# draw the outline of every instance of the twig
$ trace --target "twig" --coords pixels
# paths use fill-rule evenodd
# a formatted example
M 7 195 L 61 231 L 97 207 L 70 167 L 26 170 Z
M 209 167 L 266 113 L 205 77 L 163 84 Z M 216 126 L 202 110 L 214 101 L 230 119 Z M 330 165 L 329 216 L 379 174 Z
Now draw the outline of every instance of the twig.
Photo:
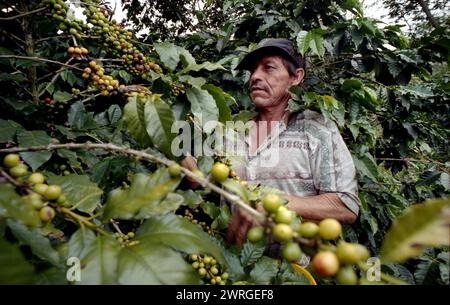
M 155 156 L 146 152 L 118 146 L 110 143 L 106 144 L 86 143 L 67 143 L 65 144 L 52 144 L 39 146 L 23 147 L 0 149 L 0 153 L 13 152 L 27 152 L 48 150 L 46 151 L 61 149 L 82 149 L 86 150 L 101 149 L 108 151 L 118 151 L 122 153 L 162 164 L 168 166 L 173 162 L 173 161 Z M 254 209 L 245 203 L 240 197 L 225 190 L 210 182 L 206 179 L 197 175 L 191 171 L 181 166 L 181 171 L 187 176 L 200 184 L 204 187 L 207 187 L 222 196 L 230 202 L 235 204 L 253 216 L 258 222 L 264 222 L 265 218 L 264 214 Z
M 21 56 L 15 55 L 0 55 L 0 58 L 8 58 L 19 59 L 46 62 L 55 64 L 68 67 L 69 68 L 81 71 L 83 71 L 84 70 L 77 67 L 65 64 L 60 62 L 42 58 L 36 57 Z
M 65 207 L 57 207 L 57 210 L 62 213 L 67 215 L 73 219 L 80 223 L 80 225 L 85 225 L 89 228 L 96 231 L 101 234 L 104 235 L 109 235 L 108 233 L 93 223 L 88 220 L 84 217 L 75 213 L 69 209 Z
M 53 83 L 57 80 L 60 75 L 62 71 L 67 70 L 64 68 L 60 68 L 55 74 L 51 80 L 46 86 L 38 95 L 38 97 L 42 96 Z M 64 64 L 67 65 L 71 62 L 73 58 L 71 58 Z
M 447 166 L 445 164 L 434 160 L 422 160 L 406 158 L 401 159 L 397 158 L 376 158 L 376 160 L 393 161 L 410 162 L 415 162 L 428 163 L 432 163 L 443 166 Z
M 39 12 L 40 12 L 47 9 L 48 8 L 44 7 L 35 10 L 26 12 L 18 15 L 7 17 L 0 18 L 0 21 L 4 21 L 13 20 L 17 18 L 23 17 L 25 16 Z
M 116 230 L 119 234 L 120 232 L 120 235 L 124 235 L 124 234 L 120 229 L 116 222 L 112 219 L 111 218 L 110 222 Z
M 23 185 L 18 182 L 14 179 L 8 174 L 4 171 L 5 170 L 0 169 L 0 174 L 4 177 L 11 183 L 18 187 L 23 187 Z

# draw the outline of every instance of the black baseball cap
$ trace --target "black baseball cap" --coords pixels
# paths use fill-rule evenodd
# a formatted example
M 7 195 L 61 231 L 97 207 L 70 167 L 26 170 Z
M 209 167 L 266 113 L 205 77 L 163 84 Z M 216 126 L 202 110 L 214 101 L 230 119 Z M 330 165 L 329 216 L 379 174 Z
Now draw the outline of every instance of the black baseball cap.
M 274 54 L 279 55 L 288 60 L 294 64 L 296 68 L 303 68 L 303 63 L 301 55 L 297 52 L 290 40 L 283 38 L 269 38 L 261 40 L 256 49 L 245 56 L 237 66 L 236 69 L 239 70 L 252 70 L 258 60 L 264 55 L 270 54 Z

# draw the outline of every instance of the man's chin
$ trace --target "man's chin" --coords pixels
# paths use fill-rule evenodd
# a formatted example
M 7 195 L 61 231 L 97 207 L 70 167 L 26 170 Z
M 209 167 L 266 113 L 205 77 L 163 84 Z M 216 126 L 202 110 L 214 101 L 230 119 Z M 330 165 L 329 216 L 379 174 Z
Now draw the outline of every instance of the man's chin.
M 263 108 L 271 105 L 271 104 L 270 100 L 264 98 L 256 97 L 254 98 L 252 98 L 253 104 L 254 104 L 256 108 Z

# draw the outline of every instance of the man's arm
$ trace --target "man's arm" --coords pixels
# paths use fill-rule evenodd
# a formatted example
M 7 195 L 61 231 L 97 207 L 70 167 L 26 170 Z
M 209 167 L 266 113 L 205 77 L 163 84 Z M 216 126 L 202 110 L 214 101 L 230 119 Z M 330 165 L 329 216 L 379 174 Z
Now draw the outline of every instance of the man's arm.
M 317 221 L 327 218 L 333 218 L 342 223 L 349 224 L 354 223 L 358 216 L 348 208 L 342 201 L 336 193 L 325 193 L 320 195 L 307 197 L 286 196 L 289 202 L 287 206 L 288 208 L 296 213 L 306 220 Z

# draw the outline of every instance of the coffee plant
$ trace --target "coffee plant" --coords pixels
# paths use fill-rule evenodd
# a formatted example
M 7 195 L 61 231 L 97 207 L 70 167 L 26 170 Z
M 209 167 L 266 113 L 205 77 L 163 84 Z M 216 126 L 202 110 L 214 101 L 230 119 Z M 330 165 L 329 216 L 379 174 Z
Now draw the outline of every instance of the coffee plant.
M 366 17 L 358 1 L 254 1 L 242 0 L 224 1 L 220 13 L 222 24 L 169 40 L 146 42 L 122 23 L 115 21 L 110 7 L 101 1 L 14 0 L 0 3 L 0 105 L 0 283 L 5 284 L 328 284 L 448 284 L 450 209 L 449 188 L 449 87 L 448 56 L 450 33 L 444 23 L 422 38 L 408 38 L 394 25 L 381 27 L 377 21 Z M 230 121 L 247 121 L 255 115 L 246 86 L 248 75 L 234 70 L 240 59 L 265 37 L 288 37 L 308 59 L 306 79 L 302 85 L 292 89 L 289 109 L 293 112 L 311 109 L 336 122 L 352 154 L 357 171 L 361 204 L 359 219 L 354 225 L 343 225 L 334 219 L 325 219 L 318 223 L 309 222 L 288 210 L 281 191 L 242 180 L 232 169 L 233 161 L 216 145 L 209 156 L 189 147 L 210 138 L 214 128 Z M 225 237 L 232 212 L 238 206 L 259 224 L 250 230 L 242 247 L 228 244 Z M 189 146 L 179 154 L 173 148 L 178 136 L 180 122 L 189 127 Z M 267 242 L 274 240 L 281 244 L 279 260 L 265 254 Z M 187 152 L 197 158 L 198 169 L 192 171 L 180 165 Z M 380 268 L 379 278 L 370 277 L 373 268 Z M 84 19 L 75 18 L 74 9 L 83 12 Z

